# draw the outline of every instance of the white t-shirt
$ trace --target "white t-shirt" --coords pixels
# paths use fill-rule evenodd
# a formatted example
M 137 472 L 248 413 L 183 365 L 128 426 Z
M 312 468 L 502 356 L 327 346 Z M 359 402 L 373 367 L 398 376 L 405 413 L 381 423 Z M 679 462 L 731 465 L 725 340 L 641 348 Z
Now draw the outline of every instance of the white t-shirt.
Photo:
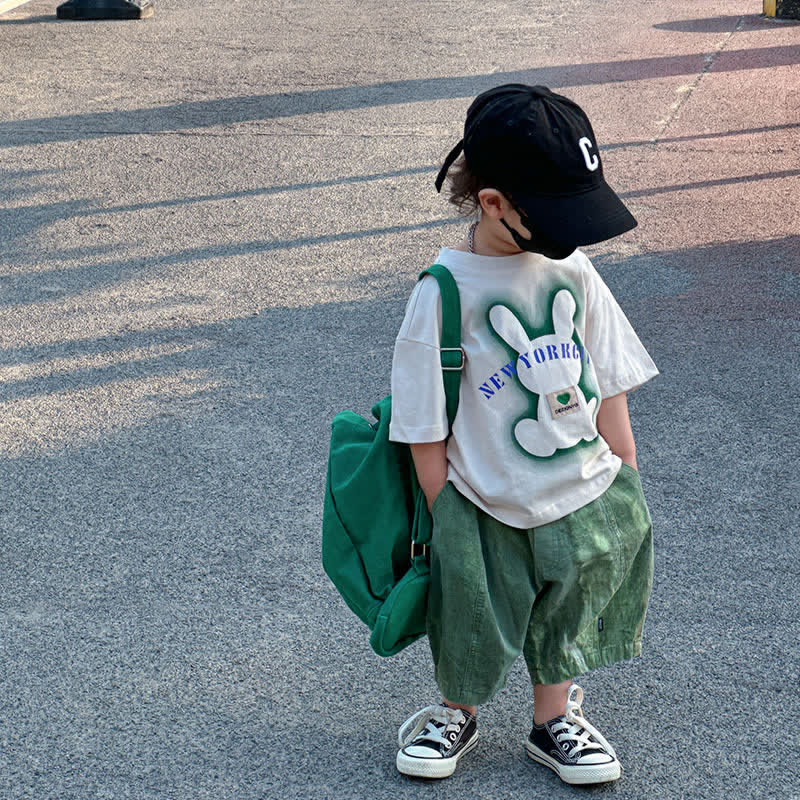
M 449 269 L 458 285 L 462 313 L 461 333 L 465 362 L 461 376 L 459 406 L 447 446 L 448 480 L 477 506 L 504 523 L 517 528 L 531 528 L 556 520 L 594 500 L 610 486 L 622 464 L 596 430 L 595 419 L 601 399 L 631 390 L 659 373 L 607 286 L 584 254 L 578 251 L 560 262 L 527 252 L 507 257 L 489 257 L 443 248 L 437 260 Z M 408 443 L 437 442 L 448 437 L 448 426 L 440 357 L 441 302 L 436 278 L 427 275 L 413 290 L 394 349 L 390 440 Z

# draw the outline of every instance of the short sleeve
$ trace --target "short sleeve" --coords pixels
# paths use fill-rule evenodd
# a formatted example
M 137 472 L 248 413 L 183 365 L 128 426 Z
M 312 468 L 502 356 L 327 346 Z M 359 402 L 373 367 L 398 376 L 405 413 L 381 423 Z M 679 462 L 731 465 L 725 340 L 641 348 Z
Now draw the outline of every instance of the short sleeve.
M 604 398 L 633 390 L 658 374 L 658 370 L 608 287 L 593 266 L 588 263 L 586 302 L 585 345 L 593 361 L 599 389 Z
M 435 278 L 426 275 L 416 286 L 409 300 L 404 318 L 395 345 L 391 377 L 392 409 L 389 433 L 390 441 L 409 443 L 437 442 L 446 439 L 449 431 L 446 408 L 446 400 L 442 376 L 440 353 L 441 305 L 439 289 Z

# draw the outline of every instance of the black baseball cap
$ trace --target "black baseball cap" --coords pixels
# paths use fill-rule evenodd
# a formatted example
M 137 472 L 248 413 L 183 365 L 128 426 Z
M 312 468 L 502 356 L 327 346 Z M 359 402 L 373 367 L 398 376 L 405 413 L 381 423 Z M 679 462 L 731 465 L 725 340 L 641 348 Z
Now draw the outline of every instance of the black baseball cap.
M 439 192 L 448 170 L 462 150 L 469 170 L 490 186 L 504 193 L 517 209 L 537 227 L 561 244 L 577 246 L 599 242 L 629 231 L 637 225 L 637 221 L 604 179 L 602 163 L 592 127 L 585 113 L 575 102 L 544 87 L 519 84 L 507 84 L 490 89 L 478 96 L 468 108 L 463 138 L 449 154 L 436 180 L 436 187 Z

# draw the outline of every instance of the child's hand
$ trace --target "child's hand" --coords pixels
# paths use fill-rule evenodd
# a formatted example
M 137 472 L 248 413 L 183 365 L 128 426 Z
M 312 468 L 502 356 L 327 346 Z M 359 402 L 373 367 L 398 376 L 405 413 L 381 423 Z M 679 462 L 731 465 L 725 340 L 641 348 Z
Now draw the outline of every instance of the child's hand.
M 603 398 L 597 417 L 596 423 L 599 433 L 607 443 L 613 453 L 634 469 L 638 469 L 636 459 L 636 448 L 628 414 L 627 397 L 625 392 L 609 398 Z

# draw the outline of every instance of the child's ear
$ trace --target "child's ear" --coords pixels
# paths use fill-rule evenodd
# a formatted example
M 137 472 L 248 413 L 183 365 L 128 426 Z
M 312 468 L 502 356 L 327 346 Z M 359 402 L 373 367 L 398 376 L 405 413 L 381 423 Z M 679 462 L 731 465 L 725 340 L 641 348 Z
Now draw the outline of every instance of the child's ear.
M 501 219 L 505 213 L 505 205 L 507 202 L 502 193 L 495 189 L 489 188 L 484 188 L 478 194 L 478 198 L 481 209 L 484 214 L 493 219 Z
M 562 289 L 556 295 L 553 301 L 552 314 L 555 334 L 562 339 L 571 339 L 574 328 L 573 318 L 576 310 L 576 304 L 572 293 L 566 289 Z

